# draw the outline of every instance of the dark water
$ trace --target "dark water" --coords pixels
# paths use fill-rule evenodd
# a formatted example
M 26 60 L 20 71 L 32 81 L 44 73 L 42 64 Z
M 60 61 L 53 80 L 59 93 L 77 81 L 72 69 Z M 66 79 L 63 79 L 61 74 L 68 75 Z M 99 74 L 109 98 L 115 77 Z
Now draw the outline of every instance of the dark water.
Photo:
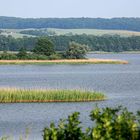
M 98 64 L 94 65 L 51 65 L 47 66 L 27 65 L 23 66 L 7 65 L 0 66 L 0 87 L 12 87 L 29 88 L 33 88 L 60 89 L 80 89 L 95 90 L 104 92 L 108 97 L 108 101 L 98 102 L 99 107 L 124 105 L 131 111 L 140 110 L 140 54 L 104 54 L 100 55 L 96 54 L 91 54 L 87 57 L 122 59 L 127 60 L 131 63 L 127 65 Z M 46 126 L 52 121 L 57 123 L 60 118 L 65 118 L 69 114 L 75 111 L 81 112 L 81 118 L 83 125 L 90 126 L 89 116 L 88 118 L 89 113 L 96 103 L 94 101 L 89 103 L 54 103 L 32 104 L 0 104 L 0 135 L 4 135 L 10 134 L 16 137 L 15 140 L 20 134 L 24 134 L 24 129 L 29 128 L 31 132 L 30 135 L 30 139 L 34 139 L 36 140 L 40 139 L 42 134 L 41 130 Z

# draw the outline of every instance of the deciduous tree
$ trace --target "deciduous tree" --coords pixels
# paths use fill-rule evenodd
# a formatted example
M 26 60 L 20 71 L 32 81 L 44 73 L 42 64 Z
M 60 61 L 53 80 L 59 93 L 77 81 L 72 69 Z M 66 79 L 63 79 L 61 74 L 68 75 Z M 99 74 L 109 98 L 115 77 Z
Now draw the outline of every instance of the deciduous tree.
M 46 37 L 42 38 L 39 38 L 35 47 L 33 51 L 35 53 L 40 55 L 44 55 L 49 56 L 55 53 L 54 47 L 53 43 L 47 38 Z

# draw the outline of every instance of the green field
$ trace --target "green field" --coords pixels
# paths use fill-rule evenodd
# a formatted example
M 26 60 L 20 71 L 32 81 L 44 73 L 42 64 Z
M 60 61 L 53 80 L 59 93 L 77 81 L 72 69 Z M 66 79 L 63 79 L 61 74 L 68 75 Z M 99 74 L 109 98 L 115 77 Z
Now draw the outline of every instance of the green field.
M 24 36 L 29 37 L 34 37 L 36 36 L 30 35 L 25 34 L 27 35 L 23 34 L 22 34 L 19 32 L 25 30 L 23 29 L 0 29 L 2 32 L 1 34 L 0 32 L 0 35 L 9 36 L 9 35 L 15 38 L 23 38 Z
M 83 34 L 92 35 L 98 36 L 107 35 L 114 35 L 127 36 L 125 37 L 130 36 L 140 36 L 140 32 L 129 31 L 121 30 L 107 30 L 91 29 L 62 29 L 48 28 L 48 31 L 55 32 L 56 35 L 70 35 L 74 34 L 73 35 L 77 34 L 79 35 Z
M 30 30 L 44 32 L 42 33 L 46 32 L 46 35 L 48 32 L 48 35 L 52 35 L 53 32 L 53 35 L 79 35 L 83 34 L 92 35 L 98 36 L 107 35 L 119 35 L 123 37 L 136 36 L 140 36 L 140 32 L 131 31 L 121 30 L 108 30 L 92 29 L 58 29 L 54 28 L 42 29 L 44 28 L 40 29 L 36 29 L 30 28 L 32 29 L 1 29 L 1 31 L 4 31 L 0 34 L 8 36 L 9 35 L 10 35 L 16 38 L 22 38 L 24 36 L 31 37 L 35 37 L 34 35 L 28 34 L 21 34 L 20 31 Z

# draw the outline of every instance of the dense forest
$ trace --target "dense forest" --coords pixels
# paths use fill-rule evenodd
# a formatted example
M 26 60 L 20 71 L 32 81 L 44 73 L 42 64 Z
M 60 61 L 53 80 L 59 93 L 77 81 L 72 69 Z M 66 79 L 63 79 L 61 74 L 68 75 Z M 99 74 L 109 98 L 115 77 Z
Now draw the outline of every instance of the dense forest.
M 111 36 L 107 35 L 101 36 L 86 35 L 82 34 L 84 35 L 63 36 L 50 36 L 48 37 L 53 43 L 55 47 L 55 50 L 60 51 L 64 51 L 67 49 L 70 42 L 74 41 L 78 43 L 87 45 L 89 46 L 91 51 L 99 51 L 116 52 L 127 51 L 136 50 L 140 50 L 140 38 L 139 36 L 125 37 L 121 37 L 117 35 Z M 5 51 L 3 50 L 12 51 L 17 51 L 21 48 L 23 47 L 27 49 L 29 51 L 33 50 L 37 41 L 37 38 L 33 37 L 27 38 L 29 37 L 25 37 L 16 39 L 10 36 L 6 37 L 7 36 L 0 35 L 0 51 Z
M 0 17 L 0 28 L 3 29 L 16 29 L 35 28 L 53 28 L 72 29 L 79 29 L 77 28 L 83 29 L 81 28 L 90 29 L 110 29 L 123 30 L 127 30 L 140 31 L 140 18 L 114 18 L 110 19 L 98 18 L 24 18 L 6 17 Z
M 66 49 L 69 43 L 69 42 L 74 41 L 78 43 L 87 45 L 89 46 L 91 51 L 99 51 L 116 52 L 126 51 L 135 50 L 140 50 L 140 37 L 121 37 L 117 35 L 112 36 L 106 35 L 99 37 L 100 36 L 86 35 L 74 35 L 72 36 L 51 36 L 50 38 L 55 45 L 57 50 L 62 51 Z

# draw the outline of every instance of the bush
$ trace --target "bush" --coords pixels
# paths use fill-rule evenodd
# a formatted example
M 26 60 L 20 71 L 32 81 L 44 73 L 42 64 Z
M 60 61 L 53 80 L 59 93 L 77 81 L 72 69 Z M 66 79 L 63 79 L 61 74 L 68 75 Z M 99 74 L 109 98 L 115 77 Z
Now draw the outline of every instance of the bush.
M 55 53 L 57 54 L 53 54 L 49 56 L 49 59 L 52 60 L 58 60 L 62 59 L 62 55 Z
M 69 45 L 68 49 L 65 54 L 65 57 L 69 59 L 81 59 L 85 58 L 85 56 L 89 50 L 89 47 L 85 45 L 80 44 L 75 42 L 70 42 Z
M 13 60 L 18 59 L 16 55 L 16 54 L 11 53 L 7 53 L 5 50 L 1 55 L 0 53 L 0 60 Z
M 36 54 L 34 53 L 28 53 L 26 57 L 27 60 L 57 60 L 62 59 L 62 55 L 60 54 L 58 54 L 56 53 L 49 56 Z
M 103 139 L 116 140 L 138 140 L 138 129 L 140 125 L 140 124 L 137 123 L 137 118 L 133 113 L 129 112 L 128 111 L 126 108 L 119 107 L 114 109 L 108 108 L 103 109 L 102 112 L 101 112 L 99 108 L 97 108 L 91 112 L 90 116 L 91 118 L 91 120 L 95 121 L 96 125 L 92 130 L 92 137 L 97 140 Z
M 22 50 L 20 50 L 18 54 L 16 54 L 4 52 L 1 54 L 0 55 L 0 60 L 14 60 L 18 59 L 23 60 L 57 60 L 62 59 L 62 55 L 60 54 L 55 53 L 57 54 L 53 54 L 49 56 L 39 54 L 31 53 L 27 53 L 26 51 Z
M 27 60 L 48 60 L 50 58 L 48 56 L 35 54 L 33 53 L 28 53 L 26 57 Z
M 60 120 L 60 122 L 57 129 L 57 127 L 55 127 L 54 123 L 52 123 L 50 124 L 50 128 L 45 128 L 44 131 L 44 136 L 43 134 L 44 140 L 80 140 L 83 135 L 83 133 L 80 126 L 79 125 L 80 123 L 79 118 L 79 114 L 80 113 L 76 112 L 74 113 L 68 117 L 69 118 L 65 121 L 66 120 Z
M 17 55 L 18 59 L 27 59 L 27 53 L 26 48 L 22 47 L 19 51 Z
M 67 120 L 60 120 L 60 121 L 57 127 L 56 127 L 54 123 L 51 123 L 50 127 L 45 128 L 43 132 L 44 132 L 43 136 L 44 140 L 140 140 L 140 112 L 139 112 L 135 115 L 127 110 L 128 109 L 120 107 L 114 108 L 109 108 L 99 109 L 98 107 L 91 111 L 91 112 L 90 116 L 92 121 L 94 121 L 93 126 L 92 128 L 87 128 L 84 132 L 80 125 L 81 123 L 79 120 L 79 114 L 80 113 L 76 112 L 69 116 Z

